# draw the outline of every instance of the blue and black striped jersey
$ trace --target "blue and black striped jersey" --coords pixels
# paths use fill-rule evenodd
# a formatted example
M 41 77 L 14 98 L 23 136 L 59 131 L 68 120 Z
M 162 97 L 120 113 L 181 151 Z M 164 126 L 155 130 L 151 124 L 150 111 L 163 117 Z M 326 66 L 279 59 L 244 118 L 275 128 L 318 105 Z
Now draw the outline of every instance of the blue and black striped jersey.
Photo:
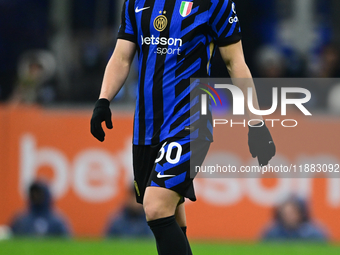
M 172 0 L 126 0 L 122 12 L 122 20 L 117 39 L 124 39 L 136 43 L 138 51 L 139 67 L 139 76 L 136 106 L 134 121 L 134 132 L 133 143 L 141 145 L 156 144 L 170 137 L 184 136 L 183 130 L 190 125 L 189 119 L 190 105 L 190 77 L 207 77 L 210 73 L 210 60 L 214 53 L 216 46 L 224 46 L 241 41 L 241 35 L 239 23 L 234 4 L 231 0 L 196 0 L 192 1 Z

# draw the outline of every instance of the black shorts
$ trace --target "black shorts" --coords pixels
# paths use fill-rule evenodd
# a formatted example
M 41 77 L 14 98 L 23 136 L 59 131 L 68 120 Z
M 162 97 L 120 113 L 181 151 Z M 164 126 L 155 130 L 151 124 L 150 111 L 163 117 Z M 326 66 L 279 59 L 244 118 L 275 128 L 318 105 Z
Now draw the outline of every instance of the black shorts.
M 180 202 L 184 202 L 184 197 L 188 198 L 193 201 L 196 201 L 196 198 L 193 183 L 193 178 L 196 176 L 190 175 L 190 166 L 201 165 L 206 157 L 210 145 L 210 141 L 194 140 L 195 141 L 185 138 L 170 138 L 156 145 L 133 145 L 133 158 L 134 182 L 137 202 L 142 204 L 146 187 L 151 186 L 167 188 L 176 192 L 182 197 Z

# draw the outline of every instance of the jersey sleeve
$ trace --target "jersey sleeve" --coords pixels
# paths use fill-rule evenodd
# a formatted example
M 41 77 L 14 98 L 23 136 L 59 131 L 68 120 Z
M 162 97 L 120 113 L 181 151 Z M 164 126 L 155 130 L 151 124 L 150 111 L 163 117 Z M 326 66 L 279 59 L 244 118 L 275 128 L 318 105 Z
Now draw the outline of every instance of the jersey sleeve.
M 120 25 L 117 38 L 127 40 L 135 43 L 137 42 L 136 27 L 134 7 L 134 1 L 132 0 L 125 0 L 122 11 L 121 18 L 121 25 Z
M 237 42 L 241 40 L 241 31 L 238 17 L 236 11 L 235 3 L 230 0 L 211 0 L 211 5 L 209 9 L 209 27 L 210 33 L 214 40 L 218 46 L 226 46 Z

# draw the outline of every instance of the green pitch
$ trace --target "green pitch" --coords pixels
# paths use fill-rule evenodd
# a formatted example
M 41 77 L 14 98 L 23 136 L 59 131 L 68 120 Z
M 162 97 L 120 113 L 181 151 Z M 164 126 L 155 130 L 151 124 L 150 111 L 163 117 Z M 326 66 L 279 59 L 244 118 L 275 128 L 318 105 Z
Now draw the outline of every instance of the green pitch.
M 127 255 L 133 254 L 140 255 L 156 255 L 157 253 L 153 241 L 147 240 L 108 240 L 104 241 L 84 240 L 36 240 L 25 239 L 19 240 L 0 241 L 0 255 L 79 255 L 114 255 L 118 254 Z M 267 244 L 217 243 L 201 242 L 195 241 L 192 245 L 193 254 L 198 255 L 208 254 L 217 255 L 227 254 L 238 255 L 287 255 L 301 255 L 305 254 L 312 255 L 325 255 L 340 254 L 340 246 L 325 244 L 317 244 L 307 243 L 309 244 L 295 243 Z

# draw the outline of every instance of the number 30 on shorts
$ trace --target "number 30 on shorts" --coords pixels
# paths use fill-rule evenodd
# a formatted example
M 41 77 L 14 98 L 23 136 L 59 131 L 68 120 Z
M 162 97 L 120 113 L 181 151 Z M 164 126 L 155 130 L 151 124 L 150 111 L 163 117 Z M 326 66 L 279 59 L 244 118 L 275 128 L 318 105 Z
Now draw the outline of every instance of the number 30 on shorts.
M 167 143 L 168 142 L 165 142 L 160 150 L 160 155 L 155 161 L 155 163 L 157 163 L 163 159 L 164 155 L 165 155 L 167 162 L 172 163 L 170 164 L 175 164 L 179 162 L 182 152 L 182 147 L 179 143 L 175 142 L 171 142 L 168 146 L 166 153 L 164 148 Z M 177 148 L 177 152 L 175 158 L 172 159 L 171 156 L 172 152 L 174 148 Z

